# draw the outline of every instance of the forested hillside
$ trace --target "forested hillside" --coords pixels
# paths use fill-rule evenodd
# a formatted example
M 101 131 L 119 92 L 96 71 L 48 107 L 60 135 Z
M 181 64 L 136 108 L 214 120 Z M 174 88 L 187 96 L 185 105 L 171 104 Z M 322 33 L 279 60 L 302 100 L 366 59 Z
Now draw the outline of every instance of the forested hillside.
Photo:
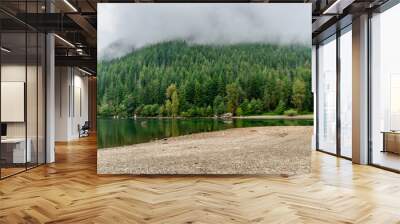
M 303 46 L 286 46 L 266 44 L 243 44 L 220 46 L 194 45 L 181 41 L 171 41 L 148 46 L 137 50 L 123 57 L 109 61 L 103 61 L 98 63 L 98 116 L 112 116 L 127 117 L 135 115 L 142 116 L 211 116 L 231 112 L 236 115 L 248 115 L 269 113 L 274 114 L 280 114 L 289 109 L 294 109 L 300 112 L 310 112 L 313 108 L 313 102 L 311 90 L 311 49 Z

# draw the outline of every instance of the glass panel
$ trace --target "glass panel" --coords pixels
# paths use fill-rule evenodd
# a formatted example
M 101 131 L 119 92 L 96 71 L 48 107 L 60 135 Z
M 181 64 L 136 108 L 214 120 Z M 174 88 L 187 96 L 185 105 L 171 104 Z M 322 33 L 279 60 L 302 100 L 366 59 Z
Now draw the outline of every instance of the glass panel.
M 352 34 L 351 30 L 341 35 L 340 40 L 340 110 L 341 132 L 341 155 L 347 157 L 352 158 Z
M 45 58 L 45 35 L 32 30 L 21 22 L 19 22 L 0 12 L 0 23 L 1 56 L 0 60 L 1 70 L 1 104 L 2 140 L 0 146 L 0 177 L 2 178 L 16 173 L 45 162 L 45 76 L 44 72 Z M 5 2 L 1 1 L 0 6 L 13 12 L 18 13 L 43 13 L 45 10 L 45 0 L 39 1 L 11 1 Z
M 321 150 L 332 153 L 336 153 L 336 42 L 335 37 L 332 37 L 332 40 L 326 43 L 319 46 L 318 51 L 318 106 L 318 148 Z
M 46 55 L 45 52 L 45 35 L 40 33 L 38 36 L 39 40 L 38 41 L 38 163 L 41 164 L 45 163 L 45 107 L 45 59 Z
M 400 93 L 400 65 L 398 55 L 400 51 L 400 32 L 398 32 L 398 21 L 400 21 L 400 5 L 397 5 L 392 8 L 380 14 L 375 15 L 372 19 L 372 60 L 371 95 L 372 147 L 372 163 L 393 169 L 400 170 L 400 105 L 399 101 Z
M 25 100 L 26 84 L 26 34 L 21 32 L 22 33 L 2 33 L 1 38 L 2 47 L 7 50 L 2 50 L 1 65 L 1 116 L 2 128 L 1 153 L 2 177 L 8 176 L 25 170 L 26 160 L 30 161 L 30 150 L 26 150 L 27 145 L 26 138 Z
M 31 152 L 30 155 L 30 159 L 28 159 L 27 167 L 29 168 L 37 166 L 38 160 L 38 106 L 37 108 L 38 102 L 38 33 L 34 30 L 27 29 L 27 79 L 26 86 L 27 90 L 26 97 L 27 125 L 27 150 Z M 39 10 L 39 6 L 37 1 L 33 1 L 31 2 L 27 2 L 26 13 L 37 13 Z M 37 22 L 32 17 L 31 19 L 33 23 Z
M 38 37 L 36 32 L 30 32 L 26 34 L 28 39 L 27 44 L 27 82 L 27 92 L 26 97 L 27 109 L 27 141 L 28 145 L 27 149 L 32 153 L 27 154 L 31 157 L 28 161 L 28 168 L 33 167 L 37 165 L 38 151 L 37 153 L 38 147 L 37 135 L 38 129 L 38 118 L 37 120 L 38 112 L 38 106 L 37 108 L 38 100 L 38 90 L 37 86 L 38 82 L 38 69 L 37 65 L 38 61 L 37 53 Z
M 3 25 L 2 27 L 3 22 L 1 21 L 3 18 L 3 16 L 1 12 L 0 15 L 0 85 L 1 83 L 1 78 L 2 62 L 1 57 L 2 59 L 3 54 L 7 53 L 5 51 L 3 52 L 2 38 L 1 34 L 2 36 Z M 2 153 L 2 145 L 0 141 L 0 180 L 2 177 L 2 171 L 5 161 L 3 158 Z M 0 136 L 1 138 L 4 134 L 3 125 L 1 119 L 1 84 L 0 86 L 0 127 Z M 1 2 L 0 5 L 1 7 Z

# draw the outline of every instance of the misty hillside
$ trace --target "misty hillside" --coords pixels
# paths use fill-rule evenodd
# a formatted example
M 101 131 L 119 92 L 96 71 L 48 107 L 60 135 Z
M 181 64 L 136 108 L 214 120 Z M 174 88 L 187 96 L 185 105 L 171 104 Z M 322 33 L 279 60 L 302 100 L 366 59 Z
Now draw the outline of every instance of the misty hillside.
M 190 45 L 183 41 L 171 41 L 148 46 L 135 51 L 123 57 L 109 61 L 103 61 L 98 63 L 98 110 L 100 116 L 111 116 L 116 115 L 124 117 L 136 114 L 144 116 L 209 116 L 229 112 L 239 115 L 270 113 L 281 113 L 289 108 L 293 108 L 299 111 L 312 111 L 311 76 L 311 48 L 302 46 L 286 46 L 267 44 L 243 44 L 220 46 Z

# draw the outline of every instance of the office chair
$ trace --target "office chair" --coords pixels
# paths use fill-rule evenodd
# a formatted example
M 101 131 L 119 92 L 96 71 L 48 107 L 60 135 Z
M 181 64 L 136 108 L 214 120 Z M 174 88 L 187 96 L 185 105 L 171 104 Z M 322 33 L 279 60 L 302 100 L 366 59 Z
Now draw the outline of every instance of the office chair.
M 89 121 L 85 121 L 84 125 L 81 128 L 79 124 L 78 126 L 79 132 L 79 138 L 82 137 L 87 137 L 89 135 L 89 131 L 90 127 Z

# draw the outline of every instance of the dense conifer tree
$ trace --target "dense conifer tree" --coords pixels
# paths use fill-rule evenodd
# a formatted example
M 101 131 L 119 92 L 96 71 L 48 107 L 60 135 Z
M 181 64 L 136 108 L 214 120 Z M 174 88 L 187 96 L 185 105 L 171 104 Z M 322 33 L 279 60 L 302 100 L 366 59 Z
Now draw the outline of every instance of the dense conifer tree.
M 128 117 L 134 114 L 142 116 L 207 116 L 220 115 L 227 112 L 240 115 L 247 115 L 269 113 L 282 113 L 290 108 L 295 109 L 300 112 L 309 112 L 313 110 L 313 102 L 311 90 L 311 48 L 298 45 L 244 44 L 226 45 L 222 46 L 189 44 L 184 41 L 171 41 L 148 46 L 137 50 L 123 57 L 98 63 L 98 116 L 113 116 Z

